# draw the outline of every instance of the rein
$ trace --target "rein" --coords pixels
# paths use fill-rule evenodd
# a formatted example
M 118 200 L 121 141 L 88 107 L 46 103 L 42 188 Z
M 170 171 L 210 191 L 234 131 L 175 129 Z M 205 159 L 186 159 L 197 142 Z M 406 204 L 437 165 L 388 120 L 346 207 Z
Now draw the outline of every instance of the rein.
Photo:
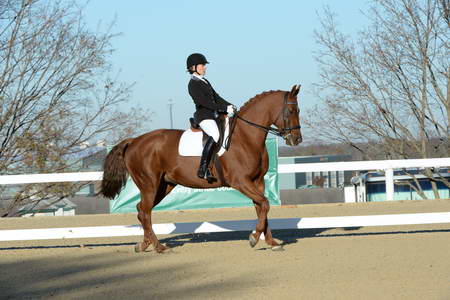
M 248 124 L 261 129 L 269 133 L 271 133 L 277 136 L 283 137 L 284 132 L 281 132 L 278 128 L 274 127 L 271 126 L 267 127 L 254 123 L 243 118 L 238 115 L 236 115 L 237 118 L 247 123 Z
M 280 137 L 284 137 L 284 136 L 287 131 L 291 131 L 296 129 L 300 129 L 301 127 L 300 125 L 292 127 L 287 127 L 287 120 L 285 112 L 287 108 L 286 105 L 291 104 L 298 104 L 295 102 L 288 102 L 288 96 L 289 92 L 286 92 L 284 96 L 284 107 L 283 109 L 278 116 L 277 121 L 279 117 L 283 112 L 283 118 L 285 126 L 285 127 L 280 130 L 279 128 L 270 126 L 268 127 L 260 125 L 250 121 L 243 118 L 237 114 L 235 116 L 236 118 L 241 120 L 252 126 L 256 127 L 265 131 L 273 134 Z M 234 130 L 234 125 L 233 128 Z

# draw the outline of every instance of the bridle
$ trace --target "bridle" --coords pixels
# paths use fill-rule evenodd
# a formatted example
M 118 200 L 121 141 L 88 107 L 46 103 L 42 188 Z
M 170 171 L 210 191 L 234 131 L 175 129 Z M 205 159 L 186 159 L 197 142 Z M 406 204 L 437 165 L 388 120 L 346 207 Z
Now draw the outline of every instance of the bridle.
M 284 128 L 280 129 L 276 127 L 268 126 L 270 127 L 263 126 L 250 121 L 243 118 L 236 113 L 236 118 L 242 120 L 248 124 L 261 129 L 269 133 L 285 138 L 285 139 L 292 135 L 292 130 L 299 129 L 302 127 L 300 125 L 292 127 L 288 127 L 289 119 L 289 110 L 288 105 L 296 105 L 298 111 L 298 102 L 289 102 L 288 99 L 289 92 L 285 92 L 284 97 L 284 104 L 283 108 L 278 115 L 274 123 L 279 119 L 282 114 L 283 116 L 283 120 Z

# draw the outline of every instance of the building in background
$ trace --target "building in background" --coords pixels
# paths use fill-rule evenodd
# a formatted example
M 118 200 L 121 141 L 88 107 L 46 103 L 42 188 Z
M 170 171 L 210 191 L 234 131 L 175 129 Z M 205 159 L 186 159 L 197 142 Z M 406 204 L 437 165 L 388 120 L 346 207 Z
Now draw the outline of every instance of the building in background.
M 100 182 L 92 182 L 85 184 L 74 194 L 55 202 L 57 200 L 56 196 L 49 199 L 39 201 L 37 204 L 31 203 L 15 209 L 23 216 L 56 215 L 92 214 L 99 213 L 109 213 L 109 201 L 97 195 L 100 186 Z M 82 145 L 79 150 L 72 154 L 65 156 L 71 168 L 63 172 L 87 172 L 102 171 L 104 158 L 107 156 L 107 147 L 101 144 L 98 144 L 94 146 Z M 8 185 L 1 187 L 0 200 L 0 209 L 7 209 L 17 194 L 23 189 L 23 185 Z M 29 174 L 36 173 L 36 171 L 30 169 Z
M 405 171 L 413 175 L 419 184 L 423 192 L 428 199 L 436 199 L 432 189 L 430 179 L 420 173 L 421 169 L 415 168 L 416 169 L 400 170 L 394 170 L 394 200 L 421 200 L 423 199 L 419 194 L 408 182 L 414 181 L 414 179 L 411 175 L 407 175 Z M 385 175 L 381 172 L 368 172 L 363 174 L 356 176 L 351 179 L 353 186 L 352 192 L 354 193 L 355 201 L 358 202 L 373 202 L 386 201 L 386 190 Z M 450 188 L 440 181 L 436 180 L 437 189 L 441 199 L 446 199 L 450 198 Z M 446 168 L 437 170 L 433 177 L 437 179 L 444 178 L 448 180 L 450 177 L 450 170 Z
M 347 185 L 351 185 L 351 179 L 353 175 L 353 171 L 331 171 L 329 172 L 319 172 L 297 173 L 291 173 L 279 174 L 280 190 L 315 188 L 321 187 L 324 188 L 339 188 Z M 352 159 L 350 155 L 318 155 L 316 156 L 306 156 L 284 157 L 279 157 L 279 164 L 296 164 L 315 163 L 332 162 L 351 161 Z
M 352 171 L 334 171 L 330 172 L 318 172 L 296 173 L 287 173 L 279 174 L 280 197 L 282 204 L 306 204 L 329 203 L 339 203 L 345 201 L 344 186 L 351 186 L 351 179 L 354 174 Z M 351 155 L 319 155 L 315 156 L 301 156 L 279 157 L 278 164 L 294 164 L 317 163 L 331 162 L 352 161 Z
M 98 195 L 101 183 L 100 181 L 96 181 L 87 184 L 72 196 L 68 197 L 72 202 L 76 204 L 76 214 L 106 214 L 110 212 L 109 207 L 109 201 L 105 198 Z M 110 148 L 104 145 L 98 144 L 94 147 L 91 147 L 89 151 L 83 154 L 82 158 L 80 161 L 80 167 L 83 172 L 99 172 L 103 170 L 103 163 Z
M 30 204 L 26 205 L 19 210 L 22 216 L 26 217 L 33 216 L 71 216 L 75 215 L 75 209 L 78 206 L 66 198 L 62 199 L 57 201 L 57 199 L 53 199 L 43 200 L 36 204 L 38 205 Z

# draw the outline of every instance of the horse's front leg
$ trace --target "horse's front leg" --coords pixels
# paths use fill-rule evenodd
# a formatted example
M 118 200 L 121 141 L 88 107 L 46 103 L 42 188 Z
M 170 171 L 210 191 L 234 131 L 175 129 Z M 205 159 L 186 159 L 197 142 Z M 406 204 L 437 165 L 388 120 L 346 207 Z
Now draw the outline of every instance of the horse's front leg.
M 282 246 L 278 242 L 273 239 L 272 234 L 270 228 L 268 224 L 268 219 L 267 215 L 270 209 L 270 205 L 266 197 L 265 200 L 260 204 L 255 203 L 255 208 L 257 212 L 258 218 L 258 222 L 256 228 L 255 233 L 250 234 L 249 241 L 251 246 L 254 247 L 260 239 L 261 233 L 264 233 L 264 238 L 266 242 L 271 248 L 272 250 L 277 251 L 283 250 Z
M 253 200 L 255 207 L 258 219 L 255 230 L 255 233 L 251 233 L 249 237 L 249 242 L 251 247 L 255 247 L 258 242 L 262 233 L 264 233 L 266 243 L 271 246 L 272 250 L 280 250 L 282 249 L 279 243 L 274 240 L 268 225 L 268 220 L 267 215 L 270 209 L 269 203 L 267 199 L 264 195 L 264 182 L 257 184 L 251 181 L 247 181 L 243 184 L 241 184 L 239 190 L 244 194 Z
M 269 210 L 270 210 L 270 205 L 268 202 L 268 207 L 266 215 L 266 219 L 263 234 L 264 232 L 264 238 L 267 244 L 272 247 L 272 250 L 276 250 L 281 249 L 280 245 L 273 238 L 271 230 L 268 224 L 268 219 L 267 215 Z M 251 234 L 250 239 L 250 244 L 253 248 L 255 246 L 260 237 L 259 235 L 257 241 L 254 235 L 252 236 Z M 255 207 L 258 218 L 258 220 L 260 219 L 261 211 L 261 209 L 259 205 L 258 206 L 256 202 L 254 202 Z

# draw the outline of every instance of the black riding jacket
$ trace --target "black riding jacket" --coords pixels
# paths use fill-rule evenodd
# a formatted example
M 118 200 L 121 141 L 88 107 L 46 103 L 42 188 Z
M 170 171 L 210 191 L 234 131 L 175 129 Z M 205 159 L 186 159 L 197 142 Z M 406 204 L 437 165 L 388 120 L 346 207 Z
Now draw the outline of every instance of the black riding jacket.
M 231 104 L 219 96 L 212 87 L 210 83 L 204 78 L 206 82 L 205 82 L 197 77 L 193 76 L 189 82 L 188 87 L 189 94 L 192 98 L 194 102 L 196 107 L 196 111 L 194 114 L 195 121 L 198 123 L 206 119 L 216 119 L 219 113 L 226 113 L 227 109 L 227 106 Z

